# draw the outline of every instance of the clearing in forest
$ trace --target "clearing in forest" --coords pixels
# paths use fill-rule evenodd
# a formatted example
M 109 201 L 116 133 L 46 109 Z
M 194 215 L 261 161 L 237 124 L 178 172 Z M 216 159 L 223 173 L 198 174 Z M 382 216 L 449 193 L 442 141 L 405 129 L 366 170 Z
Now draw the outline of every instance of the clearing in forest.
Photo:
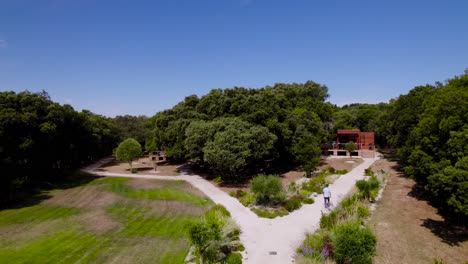
M 182 263 L 190 247 L 187 237 L 187 225 L 199 220 L 201 216 L 213 203 L 199 191 L 184 181 L 163 181 L 146 179 L 104 178 L 92 181 L 78 187 L 63 190 L 56 190 L 44 193 L 38 199 L 48 197 L 31 205 L 10 209 L 0 210 L 0 263 L 73 263 L 77 262 L 112 263 Z

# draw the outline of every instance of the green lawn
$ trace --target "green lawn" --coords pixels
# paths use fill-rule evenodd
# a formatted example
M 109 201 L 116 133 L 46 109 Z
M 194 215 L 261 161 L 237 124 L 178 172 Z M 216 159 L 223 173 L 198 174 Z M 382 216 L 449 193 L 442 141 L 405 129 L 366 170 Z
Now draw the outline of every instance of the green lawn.
M 51 198 L 38 204 L 17 209 L 0 210 L 0 263 L 182 263 L 189 249 L 189 242 L 187 238 L 187 226 L 195 221 L 199 221 L 200 217 L 213 203 L 185 182 L 177 181 L 172 182 L 141 179 L 111 178 L 103 178 L 75 188 L 63 190 L 55 190 L 48 193 Z M 140 188 L 134 186 L 146 186 Z

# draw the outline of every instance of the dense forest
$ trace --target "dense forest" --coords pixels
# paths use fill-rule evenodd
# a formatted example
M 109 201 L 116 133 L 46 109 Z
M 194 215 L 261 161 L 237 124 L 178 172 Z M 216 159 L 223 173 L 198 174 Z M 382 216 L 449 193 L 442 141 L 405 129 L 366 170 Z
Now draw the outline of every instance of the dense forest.
M 376 131 L 376 143 L 382 148 L 387 147 L 397 149 L 406 174 L 418 180 L 432 201 L 449 213 L 464 217 L 468 216 L 468 75 L 464 74 L 434 85 L 419 86 L 387 103 L 373 104 L 354 104 L 338 107 L 326 101 L 329 95 L 327 87 L 311 81 L 301 84 L 277 84 L 258 89 L 250 89 L 239 87 L 228 89 L 215 89 L 203 96 L 190 95 L 171 109 L 160 112 L 149 118 L 142 116 L 120 116 L 113 118 L 102 117 L 85 110 L 78 112 L 68 105 L 60 105 L 51 101 L 47 93 L 11 92 L 0 92 L 0 155 L 2 200 L 25 183 L 57 176 L 67 169 L 72 169 L 111 153 L 118 143 L 129 137 L 134 138 L 149 151 L 157 149 L 166 151 L 169 158 L 174 161 L 189 161 L 228 181 L 239 181 L 244 177 L 269 170 L 274 172 L 286 167 L 301 166 L 306 173 L 313 171 L 319 161 L 322 143 L 330 142 L 338 128 L 357 128 L 363 131 Z

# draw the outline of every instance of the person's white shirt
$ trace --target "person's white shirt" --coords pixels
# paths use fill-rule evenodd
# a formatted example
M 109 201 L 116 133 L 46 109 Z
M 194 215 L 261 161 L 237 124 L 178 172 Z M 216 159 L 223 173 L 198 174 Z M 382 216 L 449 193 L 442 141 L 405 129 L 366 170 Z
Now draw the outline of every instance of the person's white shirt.
M 326 186 L 323 190 L 323 193 L 324 197 L 331 197 L 331 192 L 329 188 L 327 187 Z

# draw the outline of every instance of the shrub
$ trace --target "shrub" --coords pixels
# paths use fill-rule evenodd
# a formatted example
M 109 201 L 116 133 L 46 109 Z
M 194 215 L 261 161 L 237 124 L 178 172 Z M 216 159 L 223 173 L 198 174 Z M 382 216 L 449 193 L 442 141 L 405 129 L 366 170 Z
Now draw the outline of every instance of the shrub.
M 348 212 L 353 210 L 356 204 L 357 204 L 357 199 L 358 201 L 357 195 L 353 195 L 353 196 L 342 200 L 341 204 L 341 208 L 344 210 L 348 211 Z
M 305 204 L 313 204 L 315 202 L 313 198 L 305 198 L 302 202 Z
M 374 176 L 374 173 L 371 168 L 367 168 L 366 170 L 365 168 L 365 175 L 368 176 Z
M 368 208 L 364 206 L 358 206 L 357 209 L 357 213 L 360 218 L 365 218 L 369 216 L 370 216 L 370 212 Z
M 264 210 L 257 208 L 252 208 L 251 210 L 260 217 L 265 218 L 269 218 L 271 219 L 280 216 L 288 215 L 288 211 L 283 208 L 276 210 L 268 211 L 270 210 Z
M 301 200 L 297 197 L 296 196 L 291 198 L 285 202 L 284 207 L 287 211 L 291 212 L 295 210 L 300 208 L 301 206 Z
M 221 176 L 219 176 L 215 178 L 214 177 L 213 182 L 220 183 L 222 182 L 222 180 Z
M 226 264 L 242 264 L 242 255 L 239 253 L 233 253 L 229 255 L 226 259 Z
M 329 229 L 330 229 L 337 223 L 338 217 L 338 213 L 335 209 L 335 211 L 332 211 L 330 214 L 326 215 L 322 215 L 321 219 L 320 220 L 320 228 Z
M 308 197 L 311 193 L 311 192 L 305 189 L 302 189 L 297 192 L 304 197 Z
M 236 197 L 239 197 L 237 198 L 245 196 L 247 193 L 244 191 L 240 189 L 236 191 Z
M 344 169 L 340 170 L 337 170 L 333 173 L 336 174 L 340 175 L 348 173 L 348 170 Z
M 251 180 L 251 189 L 253 193 L 257 196 L 257 202 L 260 204 L 268 204 L 272 201 L 281 200 L 281 195 L 283 192 L 283 187 L 280 179 L 278 176 L 270 175 L 259 175 Z
M 331 166 L 327 166 L 324 170 L 324 172 L 335 173 L 336 170 L 332 167 Z
M 244 196 L 239 197 L 239 201 L 245 206 L 249 206 L 249 205 L 254 203 L 256 199 L 254 195 L 252 193 L 246 192 Z
M 371 195 L 372 191 L 378 189 L 380 184 L 378 180 L 375 176 L 372 176 L 368 181 L 364 180 L 360 180 L 356 182 L 356 186 L 358 189 L 363 198 L 367 199 L 371 198 Z
M 337 226 L 332 239 L 332 243 L 334 247 L 334 257 L 337 263 L 370 263 L 376 252 L 376 237 L 368 227 L 362 227 L 359 223 L 353 222 L 348 222 L 348 223 Z
M 209 213 L 210 212 L 219 212 L 223 215 L 227 217 L 230 217 L 231 215 L 229 211 L 222 205 L 221 204 L 217 204 L 213 206 L 205 213 L 205 215 Z
M 229 194 L 231 197 L 235 197 L 238 198 L 236 195 L 236 191 L 230 191 Z

